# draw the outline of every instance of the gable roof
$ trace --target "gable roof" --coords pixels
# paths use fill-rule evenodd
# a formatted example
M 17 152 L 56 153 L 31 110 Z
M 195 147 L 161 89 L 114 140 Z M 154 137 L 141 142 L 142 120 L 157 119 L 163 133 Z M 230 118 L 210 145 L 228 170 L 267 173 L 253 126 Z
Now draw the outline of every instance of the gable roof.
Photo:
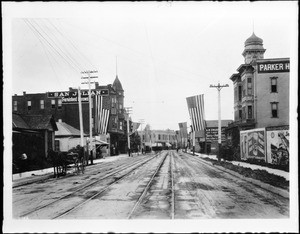
M 13 113 L 12 116 L 12 122 L 13 128 L 29 129 L 31 128 L 28 125 L 20 115 Z
M 53 116 L 51 115 L 23 115 L 13 114 L 13 128 L 28 129 L 41 130 L 45 130 L 56 131 L 58 130 Z
M 64 136 L 79 136 L 80 138 L 80 130 L 79 130 L 64 122 L 56 122 L 56 123 L 58 130 L 55 134 L 55 136 L 61 137 Z M 84 133 L 84 135 L 88 135 L 86 134 Z

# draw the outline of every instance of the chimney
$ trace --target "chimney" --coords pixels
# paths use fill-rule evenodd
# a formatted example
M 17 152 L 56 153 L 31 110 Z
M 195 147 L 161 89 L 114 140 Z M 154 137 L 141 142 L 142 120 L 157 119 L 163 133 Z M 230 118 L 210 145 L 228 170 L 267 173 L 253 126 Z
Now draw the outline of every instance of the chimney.
M 23 91 L 23 95 L 25 96 L 26 95 L 26 91 Z

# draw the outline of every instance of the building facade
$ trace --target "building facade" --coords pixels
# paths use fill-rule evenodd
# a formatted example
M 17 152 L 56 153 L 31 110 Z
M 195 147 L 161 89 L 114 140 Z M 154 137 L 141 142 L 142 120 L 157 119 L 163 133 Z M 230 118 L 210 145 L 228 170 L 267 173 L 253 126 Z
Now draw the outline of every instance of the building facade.
M 141 137 L 142 146 L 145 148 L 147 147 L 148 148 L 159 146 L 163 148 L 168 147 L 176 148 L 176 147 L 178 144 L 175 131 L 169 129 L 165 130 L 151 130 L 146 128 L 142 131 L 138 131 L 138 133 Z
M 23 95 L 14 95 L 12 98 L 12 107 L 13 113 L 16 113 L 28 115 L 42 115 L 49 114 L 53 115 L 56 122 L 61 121 L 66 123 L 77 129 L 80 129 L 80 124 L 78 98 L 78 89 L 71 88 L 67 91 L 63 91 L 29 94 L 23 91 Z M 100 86 L 95 82 L 95 88 L 91 89 L 92 103 L 92 135 L 96 136 L 100 134 L 96 129 L 95 126 L 99 124 L 100 119 L 96 117 L 96 108 L 105 109 L 109 110 L 109 117 L 106 132 L 108 133 L 106 137 L 107 142 L 114 145 L 116 149 L 116 154 L 120 152 L 125 152 L 126 138 L 124 134 L 124 93 L 121 83 L 117 76 L 112 84 Z M 89 133 L 90 120 L 89 115 L 88 90 L 81 90 L 83 129 L 84 133 Z M 101 104 L 95 100 L 97 96 L 101 96 Z
M 240 142 L 240 131 L 251 130 L 251 129 L 281 126 L 289 126 L 289 67 L 290 63 L 289 58 L 277 58 L 265 59 L 264 54 L 266 50 L 263 46 L 263 40 L 253 33 L 245 42 L 244 50 L 242 54 L 244 58 L 244 64 L 241 64 L 237 69 L 238 72 L 233 74 L 230 78 L 232 80 L 234 87 L 234 121 L 228 127 L 226 131 L 227 138 L 230 138 L 229 145 L 238 150 Z

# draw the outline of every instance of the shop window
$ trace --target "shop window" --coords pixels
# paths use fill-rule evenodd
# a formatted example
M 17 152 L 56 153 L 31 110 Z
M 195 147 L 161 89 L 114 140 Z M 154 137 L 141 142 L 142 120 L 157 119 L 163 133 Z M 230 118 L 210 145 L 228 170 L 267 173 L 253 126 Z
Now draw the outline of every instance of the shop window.
M 272 102 L 271 105 L 272 118 L 278 118 L 278 103 L 276 102 Z
M 17 111 L 17 101 L 14 101 L 13 104 L 13 110 L 16 111 Z
M 54 108 L 55 108 L 55 99 L 52 99 L 51 102 L 51 107 Z
M 31 101 L 27 101 L 27 106 L 28 110 L 31 110 Z
M 270 78 L 271 82 L 271 92 L 274 93 L 272 92 L 277 92 L 277 77 L 272 77 Z
M 44 109 L 44 100 L 40 100 L 40 109 Z
M 58 109 L 62 109 L 62 99 L 58 99 Z

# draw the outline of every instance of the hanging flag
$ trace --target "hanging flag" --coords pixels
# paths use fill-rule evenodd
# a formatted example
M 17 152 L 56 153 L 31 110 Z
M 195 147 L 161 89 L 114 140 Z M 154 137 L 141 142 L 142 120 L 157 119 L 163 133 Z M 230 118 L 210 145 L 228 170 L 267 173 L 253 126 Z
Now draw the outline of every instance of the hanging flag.
M 140 125 L 140 123 L 136 122 L 132 122 L 132 133 L 136 132 Z
M 183 138 L 187 138 L 187 122 L 181 122 L 183 123 L 179 123 L 179 125 L 180 133 Z
M 103 135 L 105 135 L 107 132 L 108 123 L 110 111 L 109 109 L 105 109 L 103 105 L 103 99 L 104 97 L 100 95 L 95 95 L 95 106 L 96 104 L 95 113 L 95 133 Z
M 192 124 L 193 129 L 196 131 L 206 130 L 205 129 L 205 125 L 204 102 L 204 94 L 200 94 L 202 95 L 198 95 L 185 98 L 187 99 L 187 101 L 188 109 Z

